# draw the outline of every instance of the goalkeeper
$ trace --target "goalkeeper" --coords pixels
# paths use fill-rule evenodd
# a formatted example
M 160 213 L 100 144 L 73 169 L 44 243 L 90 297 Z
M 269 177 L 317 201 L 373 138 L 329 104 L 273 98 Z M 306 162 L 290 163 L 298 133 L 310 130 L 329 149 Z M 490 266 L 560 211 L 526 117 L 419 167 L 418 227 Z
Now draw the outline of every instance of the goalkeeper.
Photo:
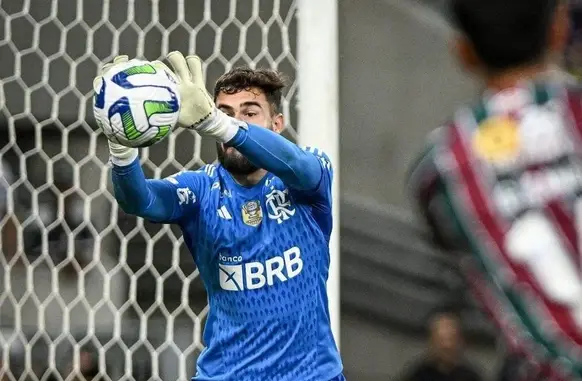
M 146 179 L 138 161 L 138 150 L 109 142 L 115 196 L 123 211 L 159 223 L 173 223 L 180 226 L 186 243 L 198 267 L 208 295 L 209 311 L 204 334 L 205 348 L 198 359 L 197 371 L 192 380 L 305 381 L 343 380 L 341 359 L 331 332 L 326 286 L 330 261 L 329 242 L 332 225 L 331 204 L 332 168 L 328 157 L 318 149 L 302 149 L 278 134 L 284 129 L 284 118 L 280 111 L 283 81 L 276 72 L 265 70 L 235 69 L 219 78 L 214 91 L 214 101 L 205 89 L 200 60 L 195 56 L 184 57 L 178 51 L 167 55 L 178 83 L 182 103 L 177 126 L 193 130 L 216 141 L 219 164 L 206 166 L 196 171 L 185 171 L 162 180 Z M 122 56 L 103 68 L 103 73 L 117 63 L 128 61 Z M 158 68 L 172 72 L 162 62 L 154 62 Z

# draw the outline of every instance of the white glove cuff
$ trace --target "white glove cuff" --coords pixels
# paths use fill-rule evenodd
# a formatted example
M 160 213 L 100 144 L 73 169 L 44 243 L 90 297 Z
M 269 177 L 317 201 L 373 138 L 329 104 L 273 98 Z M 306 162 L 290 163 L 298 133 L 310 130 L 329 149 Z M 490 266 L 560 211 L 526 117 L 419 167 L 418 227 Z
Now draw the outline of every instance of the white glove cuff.
M 131 164 L 138 157 L 139 151 L 137 148 L 126 147 L 119 144 L 108 141 L 109 146 L 110 158 L 111 163 L 117 166 L 127 166 Z
M 236 134 L 240 128 L 246 128 L 248 127 L 246 123 L 231 117 L 230 117 L 220 110 L 216 108 L 214 108 L 211 116 L 196 127 L 196 131 L 203 136 L 209 136 L 222 143 L 225 143 L 231 140 Z

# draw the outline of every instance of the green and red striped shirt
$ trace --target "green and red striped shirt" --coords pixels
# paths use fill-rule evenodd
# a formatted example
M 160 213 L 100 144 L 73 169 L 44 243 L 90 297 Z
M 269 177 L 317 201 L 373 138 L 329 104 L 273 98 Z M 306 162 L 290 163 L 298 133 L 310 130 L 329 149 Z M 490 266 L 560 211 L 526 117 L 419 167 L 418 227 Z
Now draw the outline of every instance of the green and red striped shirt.
M 433 132 L 429 137 L 427 149 L 413 166 L 409 178 L 410 192 L 432 231 L 436 242 L 445 249 L 463 253 L 461 263 L 470 285 L 514 351 L 519 352 L 529 365 L 529 380 L 534 372 L 540 380 L 582 380 L 582 274 L 580 264 L 582 237 L 582 91 L 548 82 L 526 84 L 499 92 L 484 95 L 478 104 L 458 110 L 451 122 Z

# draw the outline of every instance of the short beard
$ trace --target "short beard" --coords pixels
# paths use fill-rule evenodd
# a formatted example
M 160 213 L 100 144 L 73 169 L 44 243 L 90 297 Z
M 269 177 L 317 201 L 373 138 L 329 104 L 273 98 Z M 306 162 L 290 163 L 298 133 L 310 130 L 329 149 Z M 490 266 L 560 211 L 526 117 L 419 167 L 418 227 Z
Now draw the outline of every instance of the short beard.
M 244 176 L 249 175 L 259 170 L 260 168 L 251 163 L 247 158 L 234 148 L 227 153 L 226 151 L 230 147 L 224 147 L 224 145 L 217 142 L 216 145 L 217 149 L 217 153 L 218 159 L 222 166 L 233 175 L 240 175 Z

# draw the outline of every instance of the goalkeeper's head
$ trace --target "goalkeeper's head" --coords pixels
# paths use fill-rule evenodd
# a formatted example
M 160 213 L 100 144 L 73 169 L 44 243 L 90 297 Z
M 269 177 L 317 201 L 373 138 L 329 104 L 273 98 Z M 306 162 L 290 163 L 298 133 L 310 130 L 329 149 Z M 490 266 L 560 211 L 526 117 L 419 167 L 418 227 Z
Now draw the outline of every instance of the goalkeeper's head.
M 496 86 L 495 81 L 511 80 L 513 78 L 526 79 L 545 72 L 551 59 L 561 57 L 568 38 L 569 28 L 567 4 L 565 0 L 450 0 L 453 21 L 458 31 L 454 46 L 455 51 L 463 67 L 485 79 L 491 85 Z
M 219 78 L 214 89 L 214 100 L 217 107 L 228 115 L 237 119 L 281 133 L 285 125 L 284 118 L 281 111 L 282 92 L 285 86 L 285 81 L 281 74 L 275 71 L 267 69 L 253 69 L 245 68 L 236 68 L 226 73 Z M 223 144 L 217 143 L 218 159 L 225 168 L 234 175 L 248 175 L 260 170 L 238 151 L 232 147 L 226 148 Z

